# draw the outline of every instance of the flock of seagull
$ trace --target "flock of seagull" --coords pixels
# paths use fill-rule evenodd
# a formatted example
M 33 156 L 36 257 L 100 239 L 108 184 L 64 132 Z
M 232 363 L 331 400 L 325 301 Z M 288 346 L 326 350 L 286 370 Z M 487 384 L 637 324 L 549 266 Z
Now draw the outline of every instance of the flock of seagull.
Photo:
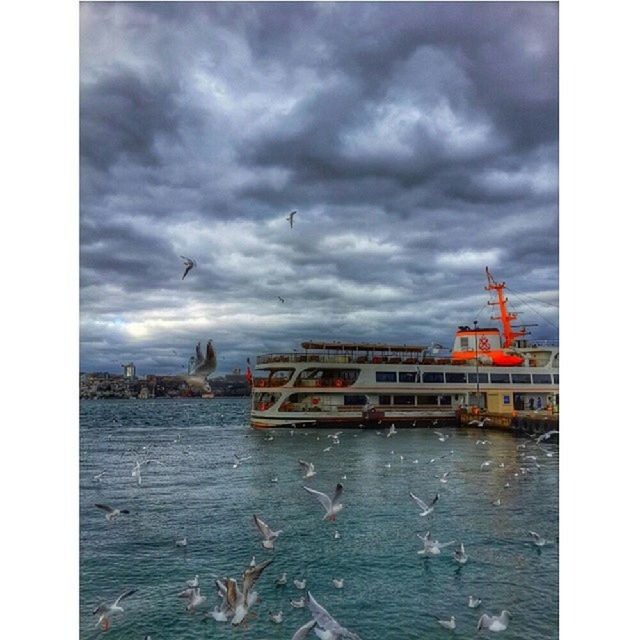
M 232 627 L 245 626 L 258 616 L 252 609 L 260 600 L 255 587 L 262 574 L 273 562 L 272 558 L 256 563 L 255 555 L 242 572 L 239 580 L 229 576 L 214 579 L 218 601 L 212 609 L 201 614 L 203 622 L 213 620 L 220 623 L 230 623 Z M 308 609 L 311 619 L 295 631 L 292 640 L 300 640 L 312 633 L 322 640 L 359 640 L 359 636 L 340 624 L 313 596 L 307 588 L 307 577 L 298 577 L 293 580 L 294 587 L 304 593 L 298 598 L 290 598 L 291 608 Z M 425 558 L 436 558 L 443 555 L 444 550 L 456 544 L 451 557 L 461 568 L 470 560 L 463 543 L 453 540 L 441 542 L 434 538 L 430 530 L 423 535 L 418 533 L 423 546 L 416 553 Z M 333 493 L 325 493 L 303 484 L 302 489 L 317 500 L 322 509 L 322 521 L 334 522 L 343 508 L 341 501 L 344 490 L 343 482 L 338 482 Z M 136 593 L 137 589 L 127 589 L 112 602 L 102 602 L 92 612 L 97 618 L 96 626 L 107 632 L 110 628 L 112 616 L 123 613 L 123 601 Z M 191 614 L 199 613 L 208 599 L 202 592 L 198 574 L 193 579 L 187 580 L 177 597 L 184 600 L 184 609 Z M 273 528 L 260 516 L 254 513 L 252 519 L 259 536 L 262 549 L 272 553 L 283 530 Z M 511 614 L 506 608 L 498 614 L 482 613 L 476 625 L 478 631 L 502 632 L 508 628 Z M 439 492 L 426 500 L 409 490 L 409 496 L 418 507 L 418 517 L 425 518 L 433 515 L 440 499 Z M 103 512 L 107 521 L 112 523 L 131 512 L 127 509 L 96 502 L 95 507 Z M 156 458 L 136 459 L 131 475 L 138 485 L 142 484 L 142 468 L 152 463 L 162 464 Z M 299 458 L 298 463 L 303 480 L 311 480 L 316 474 L 315 463 Z M 532 463 L 539 469 L 536 456 L 526 452 L 526 443 L 517 446 L 521 464 Z M 429 614 L 443 629 L 456 630 L 456 616 L 442 617 Z M 540 445 L 559 432 L 550 431 L 535 438 L 535 445 L 548 456 L 554 455 Z M 529 531 L 528 535 L 534 547 L 541 548 L 549 542 L 536 531 Z M 515 468 L 506 469 L 503 462 L 497 466 L 513 473 L 515 479 L 529 472 L 527 467 L 516 464 Z M 268 619 L 275 625 L 281 624 L 285 617 L 283 611 L 268 611 Z M 483 601 L 475 595 L 468 595 L 468 608 L 478 609 Z M 274 582 L 276 590 L 288 584 L 288 575 L 284 571 Z M 240 456 L 236 454 L 231 467 L 236 468 L 250 460 L 252 456 Z M 342 431 L 327 435 L 333 445 L 339 445 Z M 336 577 L 331 581 L 335 589 L 344 589 L 345 579 Z M 378 431 L 378 435 L 390 437 L 398 434 L 394 424 L 386 432 Z M 433 431 L 440 442 L 446 442 L 451 434 Z M 436 477 L 442 483 L 446 483 L 451 472 L 447 471 Z M 187 537 L 175 541 L 176 547 L 187 547 Z M 490 445 L 489 439 L 477 439 L 475 446 Z M 489 468 L 495 461 L 486 459 L 481 466 L 482 470 Z M 101 482 L 104 471 L 91 477 L 94 482 Z M 496 506 L 501 505 L 499 497 L 491 503 Z M 338 540 L 342 535 L 336 530 L 333 537 Z M 445 458 L 454 453 L 450 452 L 438 457 Z M 146 636 L 144 640 L 151 640 L 151 636 Z M 504 488 L 511 486 L 506 481 Z

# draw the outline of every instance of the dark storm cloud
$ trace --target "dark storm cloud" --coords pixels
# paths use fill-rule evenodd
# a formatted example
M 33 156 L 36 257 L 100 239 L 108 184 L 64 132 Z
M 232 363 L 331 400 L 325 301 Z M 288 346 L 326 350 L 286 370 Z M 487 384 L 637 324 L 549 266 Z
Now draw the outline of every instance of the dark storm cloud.
M 519 310 L 548 318 L 547 332 L 557 319 L 558 204 L 557 4 L 545 3 L 89 3 L 81 5 L 81 288 L 83 368 L 115 368 L 119 361 L 134 359 L 143 371 L 180 371 L 198 339 L 214 338 L 222 355 L 221 366 L 227 370 L 261 350 L 292 349 L 301 339 L 325 337 L 349 340 L 449 341 L 454 327 L 487 313 L 483 266 L 487 264 L 514 289 L 534 296 Z M 183 282 L 181 255 L 193 256 L 199 264 Z M 283 218 L 292 209 L 300 211 L 293 230 Z

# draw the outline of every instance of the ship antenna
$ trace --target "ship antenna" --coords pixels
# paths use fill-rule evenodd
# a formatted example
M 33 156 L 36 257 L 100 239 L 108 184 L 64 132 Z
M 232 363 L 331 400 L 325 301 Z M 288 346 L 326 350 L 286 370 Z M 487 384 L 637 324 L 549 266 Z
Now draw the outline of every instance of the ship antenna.
M 500 320 L 502 324 L 504 341 L 503 348 L 509 348 L 515 339 L 527 335 L 526 328 L 519 331 L 513 331 L 511 327 L 511 321 L 518 319 L 518 314 L 508 312 L 507 307 L 508 298 L 504 297 L 505 282 L 497 283 L 490 272 L 488 267 L 486 267 L 486 272 L 488 284 L 484 289 L 488 291 L 496 291 L 498 299 L 497 302 L 488 301 L 488 305 L 494 306 L 499 305 L 500 316 L 492 316 L 492 320 Z

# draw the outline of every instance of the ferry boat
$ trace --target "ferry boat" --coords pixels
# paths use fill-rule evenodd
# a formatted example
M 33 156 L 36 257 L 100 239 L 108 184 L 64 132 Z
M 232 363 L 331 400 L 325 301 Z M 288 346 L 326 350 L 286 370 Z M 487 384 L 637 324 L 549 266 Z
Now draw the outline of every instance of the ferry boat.
M 458 326 L 450 353 L 444 356 L 441 345 L 418 345 L 311 341 L 302 343 L 302 351 L 257 356 L 256 376 L 251 375 L 252 387 L 251 425 L 255 428 L 296 427 L 379 427 L 388 425 L 420 427 L 456 423 L 461 412 L 505 416 L 544 412 L 557 416 L 559 404 L 559 347 L 555 341 L 528 342 L 526 326 L 514 331 L 512 323 L 518 316 L 507 309 L 508 300 L 504 294 L 505 282 L 497 283 L 487 268 L 487 290 L 497 295 L 487 304 L 498 306 L 499 314 L 491 319 L 500 321 L 502 332 L 496 327 Z

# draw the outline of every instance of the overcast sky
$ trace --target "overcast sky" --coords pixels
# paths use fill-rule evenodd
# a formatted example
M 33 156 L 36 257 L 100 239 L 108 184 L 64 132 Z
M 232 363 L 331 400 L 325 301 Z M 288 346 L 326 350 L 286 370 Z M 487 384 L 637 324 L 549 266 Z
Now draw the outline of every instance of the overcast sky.
M 451 344 L 456 325 L 489 322 L 484 266 L 511 288 L 512 306 L 538 337 L 557 338 L 558 268 L 558 9 L 555 3 L 103 3 L 81 5 L 80 63 L 81 215 L 81 370 L 112 370 L 132 359 L 142 373 L 179 373 L 198 340 L 214 339 L 222 374 L 260 353 L 297 348 L 304 338 Z M 195 258 L 197 265 L 183 281 L 181 254 Z M 284 217 L 293 209 L 299 211 L 292 230 Z

